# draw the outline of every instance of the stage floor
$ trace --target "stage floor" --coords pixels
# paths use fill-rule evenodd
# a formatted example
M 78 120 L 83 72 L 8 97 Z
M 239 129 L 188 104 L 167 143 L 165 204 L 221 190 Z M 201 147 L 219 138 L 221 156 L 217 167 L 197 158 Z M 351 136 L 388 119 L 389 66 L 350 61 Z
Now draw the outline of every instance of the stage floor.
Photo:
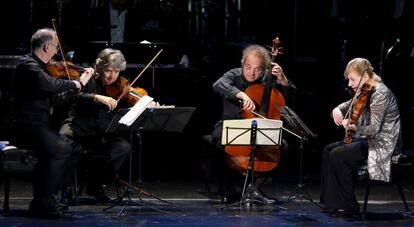
M 5 226 L 118 226 L 279 226 L 310 225 L 314 226 L 349 225 L 374 226 L 414 226 L 414 212 L 406 211 L 394 184 L 375 183 L 372 185 L 367 214 L 359 218 L 334 218 L 322 213 L 318 206 L 301 196 L 307 192 L 314 201 L 318 201 L 319 195 L 319 181 L 308 181 L 302 189 L 298 188 L 297 181 L 289 179 L 276 182 L 270 182 L 263 186 L 263 191 L 269 195 L 278 199 L 282 202 L 279 206 L 270 207 L 265 205 L 241 206 L 227 206 L 221 202 L 220 198 L 215 192 L 218 186 L 214 183 L 210 184 L 211 192 L 207 191 L 205 182 L 184 180 L 179 181 L 145 182 L 138 188 L 155 195 L 155 199 L 133 189 L 131 200 L 125 199 L 123 204 L 117 204 L 112 208 L 103 211 L 109 205 L 97 205 L 92 198 L 85 195 L 81 195 L 78 206 L 70 206 L 64 217 L 57 219 L 39 219 L 30 217 L 28 211 L 28 205 L 31 199 L 31 186 L 30 181 L 22 179 L 12 180 L 10 204 L 10 213 L 0 217 L 0 225 Z M 404 192 L 410 207 L 414 207 L 414 192 L 411 182 L 407 181 L 403 183 Z M 362 209 L 365 186 L 361 183 L 357 185 L 357 195 Z M 115 199 L 115 189 L 109 185 L 106 189 L 108 195 Z M 126 202 L 130 202 L 121 213 Z M 3 194 L 3 187 L 0 192 Z

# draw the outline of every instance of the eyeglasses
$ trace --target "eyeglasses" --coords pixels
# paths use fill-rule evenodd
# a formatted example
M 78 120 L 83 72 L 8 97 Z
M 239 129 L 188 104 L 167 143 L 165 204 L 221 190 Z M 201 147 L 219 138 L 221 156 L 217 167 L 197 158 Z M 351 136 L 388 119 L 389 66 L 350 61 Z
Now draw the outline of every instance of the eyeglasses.
M 261 73 L 263 72 L 263 68 L 259 68 L 259 67 L 254 68 L 248 65 L 244 65 L 243 68 L 246 72 Z
M 60 47 L 59 45 L 56 45 L 50 42 L 48 43 L 57 49 L 55 50 L 58 51 Z

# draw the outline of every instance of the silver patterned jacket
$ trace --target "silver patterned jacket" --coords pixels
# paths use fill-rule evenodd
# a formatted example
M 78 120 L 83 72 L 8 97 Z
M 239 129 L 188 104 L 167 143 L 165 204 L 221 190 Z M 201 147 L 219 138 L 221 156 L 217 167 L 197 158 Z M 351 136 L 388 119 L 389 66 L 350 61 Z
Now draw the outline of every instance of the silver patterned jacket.
M 402 143 L 400 117 L 397 101 L 391 90 L 384 84 L 381 81 L 377 86 L 372 88 L 371 95 L 367 104 L 357 122 L 357 130 L 354 136 L 367 138 L 368 142 L 368 159 L 367 161 L 369 176 L 371 180 L 390 181 L 391 167 L 391 157 L 394 155 L 398 155 L 401 151 Z M 344 115 L 345 114 L 351 101 L 352 100 L 342 103 L 338 107 Z

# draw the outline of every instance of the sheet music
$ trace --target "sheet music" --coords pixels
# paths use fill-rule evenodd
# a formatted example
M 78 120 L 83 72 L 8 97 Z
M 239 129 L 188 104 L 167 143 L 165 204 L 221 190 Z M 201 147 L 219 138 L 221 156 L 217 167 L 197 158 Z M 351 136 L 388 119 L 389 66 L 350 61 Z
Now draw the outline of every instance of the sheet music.
M 9 141 L 0 141 L 0 151 L 3 151 L 1 152 L 12 149 L 17 149 L 15 146 L 9 145 Z
M 243 119 L 227 120 L 223 121 L 222 139 L 221 144 L 224 145 L 250 145 L 251 143 L 250 138 L 251 140 L 251 122 L 256 119 L 258 133 L 257 131 L 256 145 L 281 145 L 281 137 L 282 133 L 281 129 L 283 126 L 283 122 L 280 120 L 271 119 L 253 118 L 248 119 Z
M 153 98 L 149 96 L 143 96 L 119 121 L 120 124 L 123 124 L 128 126 L 132 125 L 132 124 L 142 113 L 153 100 Z

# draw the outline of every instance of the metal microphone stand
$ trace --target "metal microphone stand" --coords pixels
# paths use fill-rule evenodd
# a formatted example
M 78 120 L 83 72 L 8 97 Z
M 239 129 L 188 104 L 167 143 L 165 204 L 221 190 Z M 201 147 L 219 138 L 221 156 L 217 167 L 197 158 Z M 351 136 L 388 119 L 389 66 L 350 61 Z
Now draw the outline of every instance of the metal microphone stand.
M 286 208 L 275 205 L 268 202 L 266 200 L 256 188 L 254 180 L 254 166 L 256 149 L 257 143 L 256 144 L 257 135 L 257 131 L 260 131 L 260 129 L 257 129 L 257 121 L 253 120 L 251 123 L 250 136 L 250 144 L 251 148 L 249 164 L 246 170 L 245 176 L 246 175 L 243 188 L 242 195 L 239 202 L 234 203 L 229 205 L 230 206 L 248 204 L 251 209 L 253 207 L 253 203 L 257 203 L 274 207 L 282 210 L 286 210 Z M 250 184 L 246 187 L 249 175 L 251 180 Z
M 254 162 L 256 150 L 256 143 L 257 127 L 257 123 L 256 121 L 252 121 L 251 132 L 251 149 L 250 156 L 249 165 L 246 171 L 246 174 L 245 181 L 243 189 L 242 196 L 239 203 L 237 204 L 249 203 L 250 208 L 251 206 L 252 208 L 253 202 L 257 202 L 263 204 L 267 204 L 265 200 L 261 198 L 260 199 L 260 200 L 254 198 L 255 193 L 257 196 L 259 193 L 256 188 L 254 184 Z M 247 188 L 246 187 L 247 180 L 249 176 L 250 173 L 251 181 Z

